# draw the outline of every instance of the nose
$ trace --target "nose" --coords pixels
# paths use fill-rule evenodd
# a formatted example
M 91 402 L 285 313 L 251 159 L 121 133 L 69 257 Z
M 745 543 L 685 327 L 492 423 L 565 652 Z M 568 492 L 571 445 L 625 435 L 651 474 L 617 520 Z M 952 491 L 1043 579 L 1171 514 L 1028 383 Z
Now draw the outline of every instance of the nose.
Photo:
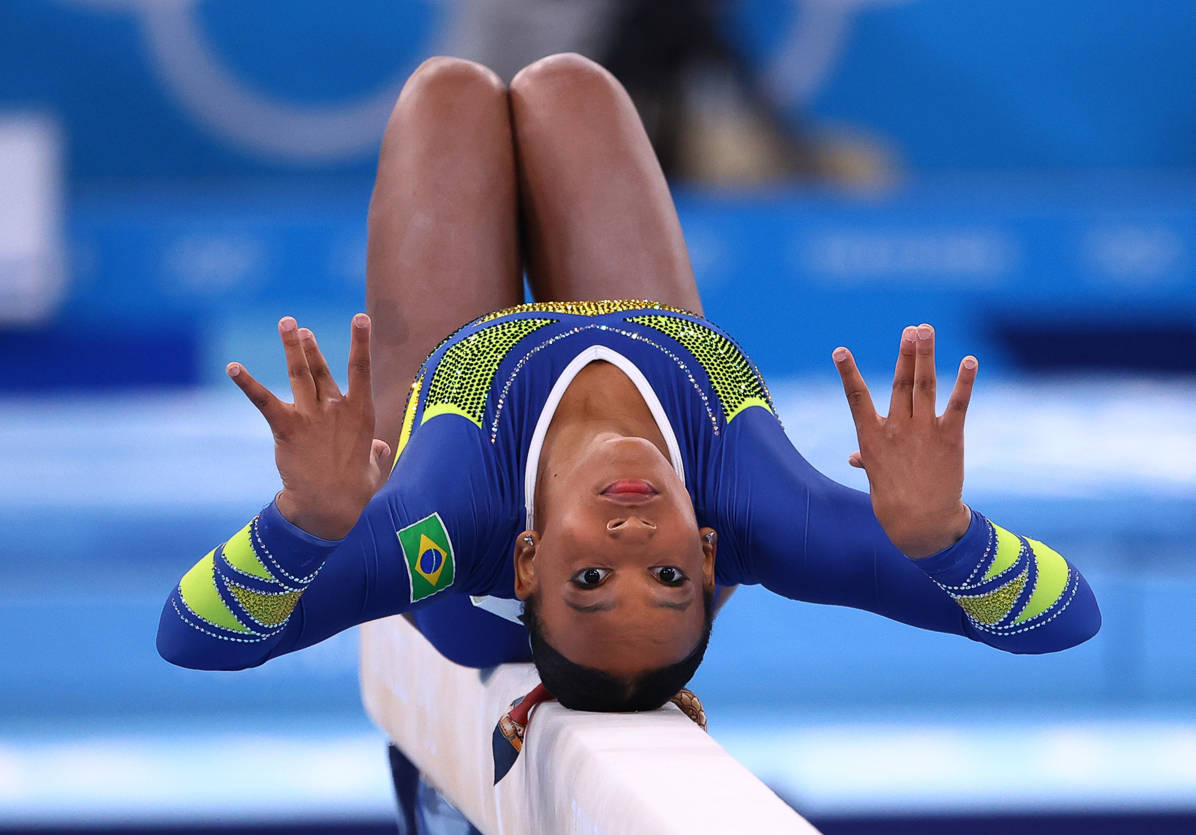
M 642 532 L 651 535 L 657 530 L 654 522 L 636 516 L 614 518 L 608 521 L 606 525 L 608 532 L 614 535 L 633 532 Z

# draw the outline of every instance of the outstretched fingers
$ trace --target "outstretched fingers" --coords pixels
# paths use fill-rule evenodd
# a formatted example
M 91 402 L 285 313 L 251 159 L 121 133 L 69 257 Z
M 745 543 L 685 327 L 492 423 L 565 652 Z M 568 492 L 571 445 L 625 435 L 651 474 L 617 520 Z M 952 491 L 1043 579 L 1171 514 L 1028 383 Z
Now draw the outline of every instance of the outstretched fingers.
M 306 328 L 300 328 L 299 332 L 306 359 L 315 385 L 316 395 L 320 400 L 334 399 L 340 396 L 340 390 L 319 347 L 312 331 Z
M 978 361 L 974 356 L 968 355 L 961 361 L 956 380 L 945 411 L 940 420 L 940 425 L 945 429 L 962 433 L 963 426 L 978 370 Z
M 348 387 L 347 396 L 351 399 L 372 406 L 370 341 L 371 323 L 370 317 L 363 313 L 357 313 L 352 321 L 348 369 Z
M 840 375 L 850 410 L 857 429 L 857 435 L 876 424 L 877 416 L 868 388 L 849 350 L 843 346 L 833 350 L 832 358 Z
M 921 324 L 916 330 L 916 338 L 914 380 L 912 402 L 912 414 L 916 419 L 933 421 L 936 415 L 936 377 L 934 344 L 936 339 L 934 329 L 928 324 Z
M 296 321 L 292 316 L 286 316 L 280 320 L 278 328 L 284 349 L 289 378 L 295 405 L 302 409 L 309 409 L 315 404 L 317 397 L 315 384 Z
M 371 461 L 383 480 L 390 471 L 394 461 L 390 446 L 384 441 L 376 438 L 372 440 L 371 449 Z
M 903 330 L 900 340 L 898 357 L 894 373 L 893 387 L 888 415 L 888 419 L 899 418 L 908 418 L 912 412 L 912 394 L 914 386 L 915 366 L 915 347 L 918 328 L 910 326 Z
M 240 363 L 230 362 L 226 367 L 226 372 L 233 381 L 242 391 L 256 408 L 261 412 L 276 435 L 282 432 L 282 424 L 287 415 L 288 407 L 252 376 Z

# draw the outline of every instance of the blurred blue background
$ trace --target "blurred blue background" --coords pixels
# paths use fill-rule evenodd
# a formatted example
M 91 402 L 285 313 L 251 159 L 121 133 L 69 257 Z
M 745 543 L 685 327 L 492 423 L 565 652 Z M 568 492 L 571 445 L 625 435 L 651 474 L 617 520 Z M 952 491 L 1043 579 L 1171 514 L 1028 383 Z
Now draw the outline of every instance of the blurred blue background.
M 0 830 L 52 826 L 359 826 L 384 831 L 390 803 L 382 740 L 359 708 L 353 633 L 244 674 L 197 673 L 167 666 L 152 649 L 160 603 L 186 567 L 272 496 L 276 482 L 267 427 L 222 377 L 230 358 L 278 380 L 274 321 L 293 313 L 342 361 L 348 317 L 363 306 L 366 210 L 381 131 L 402 79 L 426 56 L 445 52 L 484 61 L 506 76 L 543 54 L 573 48 L 606 62 L 634 91 L 670 177 L 708 315 L 739 337 L 770 379 L 794 443 L 832 477 L 863 487 L 844 460 L 856 446 L 828 354 L 839 343 L 852 347 L 875 388 L 883 385 L 903 325 L 934 322 L 945 362 L 975 352 L 983 372 L 969 421 L 967 499 L 1006 526 L 1056 545 L 1090 577 L 1106 619 L 1098 638 L 1062 655 L 1022 658 L 849 611 L 795 605 L 743 588 L 718 621 L 709 658 L 695 682 L 719 741 L 829 832 L 1049 826 L 1131 831 L 1196 829 L 1196 574 L 1191 534 L 1196 508 L 1196 19 L 1188 3 L 841 0 L 640 3 L 587 0 L 268 2 L 261 0 L 7 0 L 0 8 L 0 523 Z M 662 42 L 686 56 L 667 73 L 627 58 L 632 44 Z M 658 119 L 661 100 L 683 102 Z

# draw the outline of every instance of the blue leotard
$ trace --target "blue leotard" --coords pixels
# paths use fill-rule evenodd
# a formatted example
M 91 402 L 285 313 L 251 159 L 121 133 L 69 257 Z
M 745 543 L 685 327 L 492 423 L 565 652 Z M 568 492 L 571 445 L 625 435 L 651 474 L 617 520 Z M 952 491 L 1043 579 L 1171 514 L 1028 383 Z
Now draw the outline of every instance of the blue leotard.
M 323 541 L 293 526 L 270 503 L 244 528 L 198 562 L 169 595 L 159 625 L 158 650 L 171 663 L 202 669 L 241 669 L 312 644 L 358 623 L 409 610 L 426 636 L 449 658 L 477 667 L 529 658 L 513 589 L 513 550 L 517 533 L 535 524 L 530 512 L 539 447 L 557 401 L 574 374 L 590 361 L 607 361 L 622 369 L 642 393 L 668 445 L 672 462 L 693 500 L 698 523 L 719 531 L 715 578 L 720 585 L 758 584 L 791 599 L 858 607 L 923 628 L 955 633 L 1013 652 L 1046 652 L 1073 646 L 1096 633 L 1101 617 L 1091 590 L 1079 572 L 1045 544 L 1010 533 L 973 510 L 970 528 L 957 544 L 926 559 L 910 560 L 893 546 L 873 515 L 869 495 L 837 484 L 810 467 L 785 436 L 762 376 L 730 336 L 697 315 L 645 301 L 526 304 L 476 320 L 454 333 L 430 354 L 412 387 L 393 473 L 343 541 Z

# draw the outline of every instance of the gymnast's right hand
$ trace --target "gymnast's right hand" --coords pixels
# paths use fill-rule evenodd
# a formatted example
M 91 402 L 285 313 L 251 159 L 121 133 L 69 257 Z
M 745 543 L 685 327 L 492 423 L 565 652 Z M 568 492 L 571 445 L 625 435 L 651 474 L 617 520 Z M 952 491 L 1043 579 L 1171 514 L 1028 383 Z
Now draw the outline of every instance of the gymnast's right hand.
M 282 402 L 237 362 L 228 363 L 226 372 L 268 421 L 275 440 L 275 460 L 284 487 L 276 499 L 277 508 L 287 520 L 316 537 L 334 540 L 343 538 L 356 523 L 367 503 L 387 479 L 390 450 L 386 443 L 373 437 L 374 415 L 370 375 L 370 318 L 361 312 L 353 318 L 348 368 L 348 391 L 342 395 L 310 330 L 298 327 L 294 317 L 284 317 L 277 326 L 283 343 L 294 404 Z

